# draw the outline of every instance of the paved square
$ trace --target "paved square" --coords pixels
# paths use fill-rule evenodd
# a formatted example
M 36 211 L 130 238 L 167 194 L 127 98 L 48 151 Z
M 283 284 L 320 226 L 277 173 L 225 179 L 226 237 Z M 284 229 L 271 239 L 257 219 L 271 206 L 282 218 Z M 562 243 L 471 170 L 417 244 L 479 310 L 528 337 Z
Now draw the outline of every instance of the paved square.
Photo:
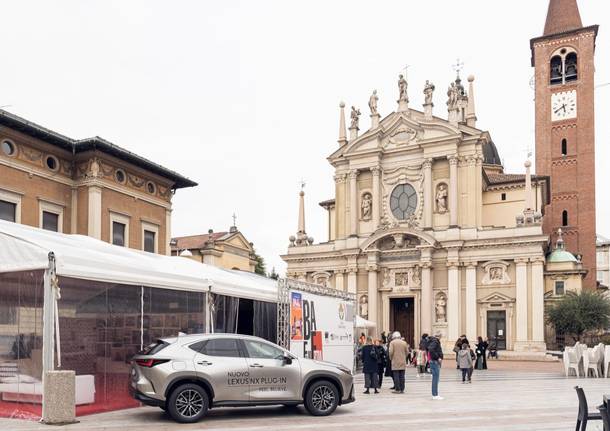
M 357 376 L 357 402 L 338 408 L 333 416 L 320 418 L 309 416 L 302 407 L 294 408 L 273 407 L 265 408 L 228 408 L 209 411 L 209 416 L 197 424 L 175 424 L 160 409 L 146 407 L 81 417 L 79 424 L 51 428 L 34 422 L 0 419 L 0 429 L 20 431 L 41 430 L 119 430 L 123 431 L 180 430 L 295 430 L 303 431 L 338 430 L 445 430 L 505 430 L 515 431 L 574 430 L 578 399 L 573 388 L 577 384 L 584 387 L 592 411 L 601 402 L 603 393 L 610 393 L 610 380 L 565 378 L 560 363 L 490 362 L 490 370 L 474 372 L 472 385 L 462 384 L 458 371 L 452 368 L 453 362 L 448 360 L 442 371 L 440 390 L 444 401 L 432 401 L 430 395 L 430 377 L 416 378 L 414 369 L 409 369 L 407 375 L 407 392 L 403 395 L 392 394 L 389 390 L 389 379 L 384 379 L 381 395 L 363 395 L 363 375 Z M 600 422 L 591 422 L 588 430 L 602 429 Z

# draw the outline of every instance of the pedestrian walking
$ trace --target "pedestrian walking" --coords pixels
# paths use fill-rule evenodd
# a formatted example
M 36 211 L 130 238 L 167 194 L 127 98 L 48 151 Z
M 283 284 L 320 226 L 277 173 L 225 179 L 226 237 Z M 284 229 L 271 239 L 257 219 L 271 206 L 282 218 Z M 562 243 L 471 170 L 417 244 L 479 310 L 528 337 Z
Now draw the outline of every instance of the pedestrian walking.
M 378 359 L 377 350 L 372 341 L 371 337 L 366 337 L 366 344 L 362 348 L 363 371 L 365 379 L 365 389 L 364 394 L 369 394 L 371 388 L 374 389 L 374 393 L 378 393 Z
M 458 364 L 462 373 L 462 383 L 467 383 L 465 382 L 471 383 L 473 364 L 472 352 L 467 343 L 462 343 L 462 349 L 457 353 L 458 360 Z
M 387 362 L 387 354 L 386 347 L 382 341 L 378 339 L 375 342 L 375 347 L 377 351 L 378 379 L 378 387 L 381 388 L 385 370 Z
M 483 340 L 481 336 L 478 336 L 477 340 L 477 344 L 475 345 L 476 353 L 476 370 L 487 370 L 486 354 L 489 344 Z
M 443 400 L 444 398 L 439 395 L 438 388 L 440 377 L 440 371 L 443 359 L 443 353 L 440 341 L 442 336 L 441 332 L 437 332 L 434 337 L 429 337 L 427 348 L 430 359 L 430 368 L 432 375 L 432 400 Z
M 391 340 L 389 347 L 389 354 L 392 370 L 394 382 L 394 393 L 404 393 L 405 387 L 405 372 L 407 365 L 407 359 L 409 355 L 409 347 L 406 341 L 402 340 L 400 332 L 397 331 L 393 333 L 392 342 Z

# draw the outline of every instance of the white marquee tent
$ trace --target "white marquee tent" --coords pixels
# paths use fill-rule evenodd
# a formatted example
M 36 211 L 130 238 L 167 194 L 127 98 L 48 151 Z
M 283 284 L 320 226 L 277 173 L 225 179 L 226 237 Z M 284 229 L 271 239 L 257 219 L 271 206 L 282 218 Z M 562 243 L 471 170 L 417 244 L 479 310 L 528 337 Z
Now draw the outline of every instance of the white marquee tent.
M 253 274 L 227 270 L 194 261 L 188 258 L 159 255 L 113 245 L 87 236 L 56 233 L 23 225 L 0 220 L 0 273 L 33 270 L 45 270 L 49 268 L 49 252 L 55 255 L 56 275 L 61 276 L 96 281 L 179 290 L 204 291 L 231 296 L 269 302 L 277 302 L 277 281 Z

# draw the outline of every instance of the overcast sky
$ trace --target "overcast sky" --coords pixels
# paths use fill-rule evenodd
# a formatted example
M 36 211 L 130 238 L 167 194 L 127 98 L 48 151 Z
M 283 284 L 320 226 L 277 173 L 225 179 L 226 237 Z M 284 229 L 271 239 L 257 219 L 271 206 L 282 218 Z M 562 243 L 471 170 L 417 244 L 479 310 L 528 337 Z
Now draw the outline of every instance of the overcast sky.
M 530 86 L 531 76 L 529 39 L 542 34 L 548 0 L 498 2 L 486 0 L 366 1 L 107 1 L 17 1 L 2 3 L 0 90 L 0 107 L 73 138 L 99 136 L 198 181 L 199 187 L 178 191 L 174 199 L 173 228 L 174 236 L 228 230 L 235 211 L 239 228 L 271 266 L 284 273 L 285 267 L 278 255 L 286 251 L 289 236 L 297 229 L 299 179 L 306 179 L 306 220 L 308 233 L 317 241 L 327 241 L 326 213 L 317 202 L 334 197 L 333 171 L 325 158 L 337 148 L 339 100 L 362 108 L 361 130 L 369 127 L 367 100 L 371 91 L 377 88 L 382 117 L 396 108 L 398 74 L 407 63 L 411 107 L 421 108 L 423 84 L 427 78 L 437 85 L 435 114 L 446 117 L 445 88 L 455 76 L 452 67 L 458 57 L 465 63 L 463 77 L 474 73 L 478 126 L 491 132 L 507 172 L 522 173 L 527 146 L 534 146 L 534 93 Z M 610 200 L 608 196 L 610 148 L 610 85 L 596 89 L 597 231 L 610 237 Z M 601 24 L 597 40 L 596 85 L 610 82 L 610 5 L 608 0 L 579 0 L 584 25 Z

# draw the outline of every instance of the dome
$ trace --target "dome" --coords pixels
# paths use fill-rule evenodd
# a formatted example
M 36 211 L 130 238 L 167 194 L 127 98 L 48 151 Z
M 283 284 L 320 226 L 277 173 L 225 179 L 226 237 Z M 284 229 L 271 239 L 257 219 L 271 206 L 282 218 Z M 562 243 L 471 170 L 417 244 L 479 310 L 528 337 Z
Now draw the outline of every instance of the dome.
M 547 260 L 548 263 L 555 262 L 571 262 L 578 263 L 578 261 L 574 255 L 566 250 L 561 248 L 557 248 L 552 252 L 548 255 Z

